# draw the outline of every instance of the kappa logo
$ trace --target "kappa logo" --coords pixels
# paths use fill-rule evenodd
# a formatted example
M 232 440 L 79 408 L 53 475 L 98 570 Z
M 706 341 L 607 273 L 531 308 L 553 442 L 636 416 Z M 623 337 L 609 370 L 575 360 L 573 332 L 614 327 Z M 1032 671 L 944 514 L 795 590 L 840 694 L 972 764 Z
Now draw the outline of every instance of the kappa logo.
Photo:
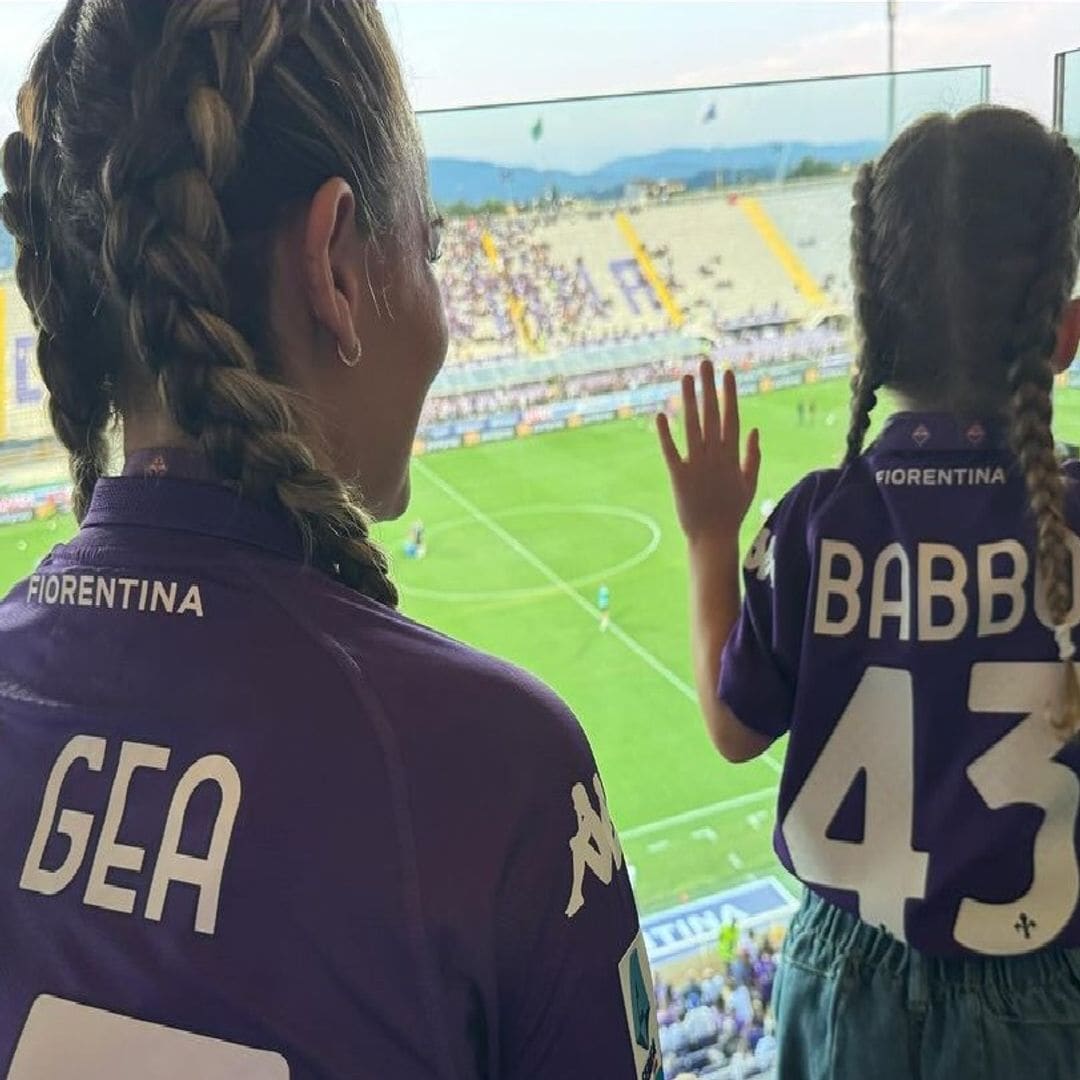
M 774 560 L 775 538 L 768 528 L 763 528 L 752 543 L 744 564 L 744 569 L 748 572 L 755 572 L 758 580 L 773 585 L 775 566 Z
M 913 431 L 912 436 L 913 441 L 921 448 L 930 440 L 931 436 L 929 429 L 924 424 L 921 424 Z
M 578 781 L 571 790 L 571 798 L 578 821 L 577 831 L 569 842 L 573 862 L 571 891 L 565 914 L 571 919 L 584 905 L 583 887 L 586 867 L 605 885 L 611 884 L 616 870 L 622 869 L 623 855 L 616 831 L 610 819 L 603 787 L 598 774 L 594 774 L 592 784 L 597 797 L 598 809 L 594 809 L 585 785 Z
M 157 455 L 146 468 L 146 475 L 149 477 L 160 477 L 165 476 L 168 472 L 168 466 L 164 459 L 161 455 Z
M 985 438 L 985 430 L 980 423 L 975 422 L 966 430 L 965 435 L 969 443 L 974 446 L 980 446 L 983 442 Z

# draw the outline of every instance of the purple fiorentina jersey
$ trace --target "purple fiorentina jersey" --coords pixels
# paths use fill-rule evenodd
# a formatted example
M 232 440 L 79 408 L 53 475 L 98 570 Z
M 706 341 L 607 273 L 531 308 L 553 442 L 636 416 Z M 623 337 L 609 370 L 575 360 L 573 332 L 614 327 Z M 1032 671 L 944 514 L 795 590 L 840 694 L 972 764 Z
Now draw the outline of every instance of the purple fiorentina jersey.
M 936 414 L 900 414 L 853 467 L 811 474 L 786 496 L 753 546 L 745 566 L 745 599 L 742 614 L 725 652 L 719 695 L 743 722 L 770 737 L 790 732 L 779 796 L 776 848 L 783 863 L 813 890 L 930 954 L 1020 954 L 1051 944 L 1080 946 L 1076 833 L 1080 783 L 1080 746 L 1063 746 L 1051 727 L 1065 676 L 1042 596 L 1033 583 L 1034 532 L 1022 479 L 1000 428 Z M 1080 525 L 1080 469 L 1066 466 L 1068 521 Z M 1073 535 L 1074 580 L 1080 590 L 1080 544 Z
M 661 1078 L 651 982 L 627 871 L 589 747 L 575 719 L 554 695 L 526 674 L 430 631 L 304 567 L 298 538 L 284 518 L 246 503 L 198 474 L 197 460 L 176 453 L 139 458 L 124 477 L 100 481 L 84 528 L 0 604 L 0 1074 L 10 1079 L 303 1080 L 318 1078 Z

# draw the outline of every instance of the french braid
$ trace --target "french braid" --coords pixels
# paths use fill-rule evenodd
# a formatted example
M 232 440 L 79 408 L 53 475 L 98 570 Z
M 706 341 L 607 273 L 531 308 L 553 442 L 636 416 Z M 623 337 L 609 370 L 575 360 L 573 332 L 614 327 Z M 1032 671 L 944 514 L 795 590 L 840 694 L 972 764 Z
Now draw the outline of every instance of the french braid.
M 133 384 L 153 385 L 175 423 L 202 448 L 219 477 L 249 498 L 282 505 L 296 521 L 314 564 L 376 601 L 397 603 L 385 556 L 372 541 L 360 491 L 320 467 L 299 423 L 294 399 L 276 377 L 280 365 L 267 329 L 269 239 L 282 211 L 335 175 L 345 177 L 355 193 L 359 225 L 375 244 L 393 227 L 403 199 L 417 196 L 424 181 L 419 141 L 393 52 L 374 3 L 360 0 L 72 0 L 39 55 L 24 94 L 32 103 L 4 154 L 10 190 L 4 209 L 20 242 L 20 284 L 38 319 L 41 365 L 52 399 L 53 421 L 72 458 L 81 510 L 104 466 L 103 425 Z M 83 346 L 91 323 L 107 346 L 88 356 Z M 49 220 L 64 221 L 64 236 L 36 233 Z

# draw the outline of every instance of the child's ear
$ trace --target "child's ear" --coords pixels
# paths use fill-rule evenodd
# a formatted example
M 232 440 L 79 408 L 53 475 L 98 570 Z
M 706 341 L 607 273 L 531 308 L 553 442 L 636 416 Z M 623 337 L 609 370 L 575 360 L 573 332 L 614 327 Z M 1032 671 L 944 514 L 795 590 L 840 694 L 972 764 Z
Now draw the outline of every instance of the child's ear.
M 1066 371 L 1076 357 L 1080 341 L 1080 297 L 1073 299 L 1067 304 L 1059 325 L 1057 342 L 1052 361 L 1053 371 L 1060 373 Z

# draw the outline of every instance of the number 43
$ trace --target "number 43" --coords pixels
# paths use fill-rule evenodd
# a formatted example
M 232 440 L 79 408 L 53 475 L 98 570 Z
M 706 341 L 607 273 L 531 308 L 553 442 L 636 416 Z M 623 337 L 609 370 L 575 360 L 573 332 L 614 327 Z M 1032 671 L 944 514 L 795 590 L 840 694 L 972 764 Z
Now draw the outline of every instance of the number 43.
M 914 788 L 914 719 L 912 677 L 906 670 L 869 667 L 784 820 L 781 830 L 798 876 L 805 881 L 857 893 L 861 918 L 904 940 L 905 901 L 925 898 L 930 855 L 912 847 Z M 1007 903 L 990 903 L 968 897 L 961 900 L 953 931 L 957 944 L 979 953 L 1003 955 L 1029 952 L 1050 943 L 1072 918 L 1080 890 L 1074 835 L 1080 796 L 1080 781 L 1071 769 L 1053 759 L 1062 747 L 1045 714 L 1059 704 L 1062 681 L 1061 663 L 979 663 L 972 667 L 968 705 L 972 713 L 1023 714 L 1025 718 L 966 768 L 968 779 L 991 810 L 1019 803 L 1040 807 L 1045 813 L 1034 840 L 1031 887 L 1026 894 Z M 866 791 L 863 841 L 831 840 L 826 834 L 838 808 L 859 772 L 865 770 Z M 1014 928 L 1018 908 L 1026 914 L 1024 938 Z

